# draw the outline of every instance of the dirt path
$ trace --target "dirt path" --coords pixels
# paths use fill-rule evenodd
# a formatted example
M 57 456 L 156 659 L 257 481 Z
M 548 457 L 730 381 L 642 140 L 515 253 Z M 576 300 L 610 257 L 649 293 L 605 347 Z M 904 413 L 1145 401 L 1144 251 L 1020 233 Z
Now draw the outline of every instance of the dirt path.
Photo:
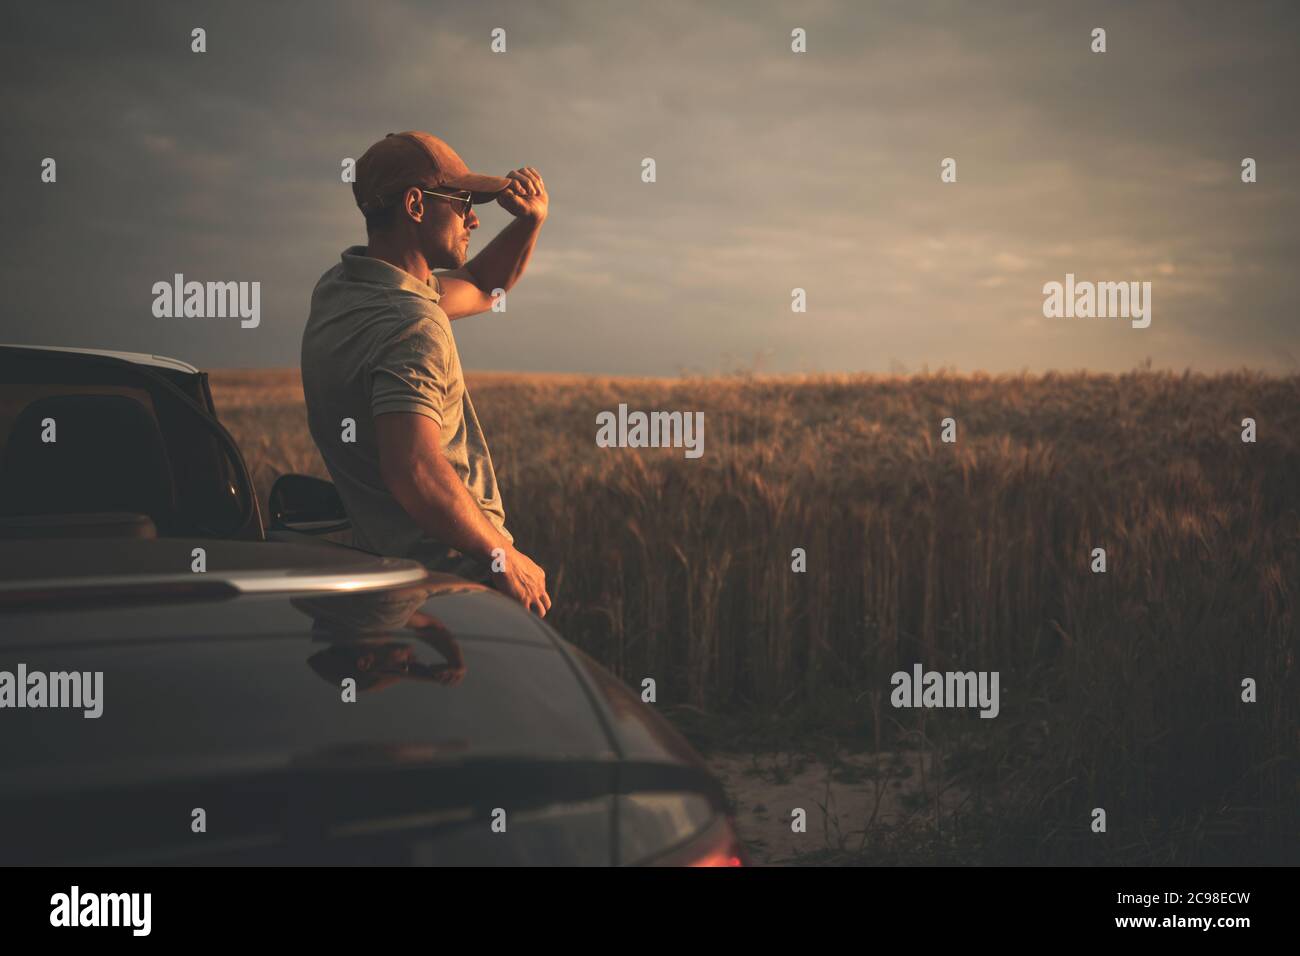
M 777 865 L 800 862 L 799 858 L 825 850 L 858 850 L 868 827 L 879 829 L 907 825 L 932 826 L 935 820 L 936 798 L 930 755 L 913 752 L 871 754 L 843 752 L 830 759 L 794 752 L 774 752 L 759 754 L 714 753 L 707 762 L 724 785 L 734 807 L 738 832 L 749 848 L 755 865 Z M 968 794 L 957 785 L 944 788 L 937 805 L 945 817 L 964 801 Z M 791 827 L 796 807 L 806 811 L 806 830 L 798 833 Z

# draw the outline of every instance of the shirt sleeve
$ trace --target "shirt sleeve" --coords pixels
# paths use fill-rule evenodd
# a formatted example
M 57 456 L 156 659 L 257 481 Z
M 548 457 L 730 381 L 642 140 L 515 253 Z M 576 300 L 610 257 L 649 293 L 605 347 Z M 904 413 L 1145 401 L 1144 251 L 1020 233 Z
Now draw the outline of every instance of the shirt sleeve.
M 447 391 L 450 345 L 445 332 L 431 319 L 422 316 L 379 347 L 372 359 L 370 372 L 371 416 L 394 412 L 407 412 L 421 414 L 433 419 L 441 428 Z

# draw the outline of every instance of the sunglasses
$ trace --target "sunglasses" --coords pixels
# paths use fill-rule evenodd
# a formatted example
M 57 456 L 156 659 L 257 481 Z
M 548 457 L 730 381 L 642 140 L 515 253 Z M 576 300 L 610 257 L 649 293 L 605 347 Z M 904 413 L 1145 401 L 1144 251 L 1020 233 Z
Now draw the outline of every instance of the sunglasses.
M 422 188 L 420 192 L 430 195 L 446 199 L 452 202 L 453 206 L 463 218 L 467 218 L 473 203 L 473 193 L 468 191 L 461 191 L 453 194 L 449 193 L 444 193 Z M 463 204 L 463 209 L 459 207 Z

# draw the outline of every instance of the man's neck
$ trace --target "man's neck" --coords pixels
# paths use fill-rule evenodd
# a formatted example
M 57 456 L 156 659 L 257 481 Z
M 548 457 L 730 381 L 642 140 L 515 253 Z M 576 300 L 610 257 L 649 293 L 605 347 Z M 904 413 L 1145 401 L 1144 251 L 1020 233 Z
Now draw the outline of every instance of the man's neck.
M 366 256 L 384 261 L 408 273 L 421 282 L 427 282 L 431 274 L 431 270 L 424 256 L 408 247 L 399 248 L 385 243 L 382 239 L 372 238 L 365 250 Z

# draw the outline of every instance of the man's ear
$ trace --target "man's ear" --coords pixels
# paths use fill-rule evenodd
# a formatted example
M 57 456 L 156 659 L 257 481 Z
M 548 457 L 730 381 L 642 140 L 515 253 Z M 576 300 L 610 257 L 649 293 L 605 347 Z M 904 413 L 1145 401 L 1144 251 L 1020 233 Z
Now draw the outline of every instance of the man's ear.
M 418 187 L 409 187 L 403 197 L 403 207 L 407 215 L 415 222 L 421 222 L 423 218 L 423 195 Z

